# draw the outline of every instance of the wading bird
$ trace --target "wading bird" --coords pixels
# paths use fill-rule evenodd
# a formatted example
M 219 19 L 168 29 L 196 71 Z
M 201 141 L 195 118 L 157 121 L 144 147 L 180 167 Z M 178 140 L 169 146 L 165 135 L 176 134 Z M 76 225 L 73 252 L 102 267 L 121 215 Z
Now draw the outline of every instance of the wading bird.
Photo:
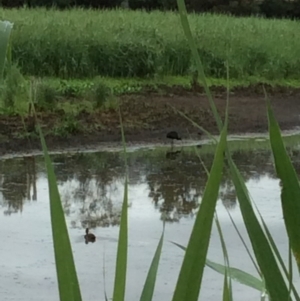
M 198 132 L 199 137 L 200 135 L 200 140 L 203 134 L 202 132 Z M 198 143 L 197 148 L 201 148 L 202 146 L 202 144 L 199 144 Z
M 90 242 L 94 243 L 96 240 L 96 236 L 94 234 L 90 233 L 89 234 L 89 230 L 90 229 L 86 228 L 86 235 L 84 236 L 85 240 L 85 243 L 88 244 Z
M 171 144 L 173 147 L 174 140 L 182 140 L 181 137 L 179 137 L 178 133 L 175 131 L 171 131 L 167 133 L 166 137 L 172 141 Z

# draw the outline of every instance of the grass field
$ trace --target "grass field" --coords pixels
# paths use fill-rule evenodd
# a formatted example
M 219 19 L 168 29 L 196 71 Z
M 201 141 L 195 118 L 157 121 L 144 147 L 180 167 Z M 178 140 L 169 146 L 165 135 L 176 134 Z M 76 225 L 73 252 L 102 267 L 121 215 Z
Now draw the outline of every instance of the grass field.
M 154 12 L 150 13 L 121 10 L 109 11 L 99 11 L 75 9 L 67 11 L 59 11 L 40 9 L 31 10 L 25 9 L 4 10 L 0 8 L 0 19 L 15 22 L 12 38 L 13 60 L 18 63 L 24 75 L 47 76 L 66 78 L 89 78 L 99 75 L 113 77 L 150 77 L 164 75 L 171 75 L 180 76 L 189 74 L 194 68 L 190 50 L 183 33 L 179 20 L 179 16 L 175 13 Z M 300 23 L 295 21 L 281 20 L 268 20 L 256 18 L 240 18 L 212 15 L 190 15 L 189 20 L 204 63 L 205 72 L 208 77 L 219 78 L 226 78 L 226 72 L 225 62 L 228 58 L 230 69 L 230 78 L 242 80 L 253 76 L 271 80 L 294 79 L 298 78 L 300 74 L 300 40 L 296 38 L 300 28 Z

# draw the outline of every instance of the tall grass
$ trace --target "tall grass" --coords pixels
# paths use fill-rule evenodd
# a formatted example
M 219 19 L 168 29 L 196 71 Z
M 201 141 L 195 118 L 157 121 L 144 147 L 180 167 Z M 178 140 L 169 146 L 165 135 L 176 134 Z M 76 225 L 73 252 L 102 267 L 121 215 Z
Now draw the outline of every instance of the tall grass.
M 1 40 L 0 47 L 0 85 L 1 83 L 2 85 L 5 62 L 7 55 L 7 51 L 9 44 L 10 37 L 11 35 L 11 31 L 13 27 L 13 25 L 11 22 L 5 21 L 4 22 L 0 22 L 0 36 Z
M 0 9 L 0 19 L 10 20 L 16 24 L 12 37 L 12 47 L 13 59 L 18 62 L 24 74 L 37 76 L 82 77 L 89 77 L 97 75 L 116 77 L 141 77 L 162 74 L 182 75 L 196 69 L 193 57 L 180 26 L 177 13 L 156 11 L 150 13 L 124 10 L 102 11 L 75 9 L 64 11 L 60 11 L 41 9 L 16 9 L 8 10 Z M 300 72 L 300 40 L 296 38 L 300 26 L 299 22 L 284 20 L 268 20 L 256 18 L 238 18 L 206 14 L 200 15 L 190 14 L 189 19 L 200 56 L 203 60 L 205 76 L 226 78 L 226 68 L 225 63 L 228 57 L 230 77 L 240 79 L 252 76 L 257 76 L 269 79 L 294 78 L 299 78 Z
M 232 159 L 227 145 L 226 150 L 226 155 L 232 178 L 233 183 L 235 188 L 244 222 L 248 233 L 257 262 L 265 281 L 267 290 L 271 300 L 292 300 L 290 293 L 291 291 L 286 284 L 286 280 L 292 281 L 290 276 L 285 279 L 285 275 L 281 272 L 274 254 L 275 250 L 274 247 L 268 238 L 258 220 L 253 208 L 249 194 L 243 178 Z M 285 216 L 285 221 L 290 241 L 297 263 L 299 262 L 299 247 L 298 224 L 296 217 L 299 213 L 300 200 L 298 196 L 300 189 L 299 183 L 294 169 L 288 156 L 281 136 L 279 127 L 274 117 L 269 100 L 266 102 L 267 114 L 269 121 L 269 132 L 272 149 L 275 160 L 276 170 L 278 175 L 284 184 L 282 195 L 282 205 Z M 177 0 L 180 11 L 180 16 L 183 30 L 187 37 L 190 47 L 193 52 L 195 61 L 197 62 L 197 70 L 204 87 L 220 132 L 221 133 L 223 125 L 220 117 L 217 111 L 212 97 L 208 88 L 202 62 L 198 54 L 195 50 L 195 42 L 192 36 L 185 7 L 183 0 Z M 298 299 L 298 294 L 294 292 L 295 298 Z M 280 162 L 279 158 L 283 158 Z

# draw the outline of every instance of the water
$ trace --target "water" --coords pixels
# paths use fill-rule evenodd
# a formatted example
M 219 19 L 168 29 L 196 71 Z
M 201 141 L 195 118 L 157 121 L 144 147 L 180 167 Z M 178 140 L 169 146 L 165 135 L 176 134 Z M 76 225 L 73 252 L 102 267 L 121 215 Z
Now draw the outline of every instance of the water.
M 167 221 L 165 238 L 154 296 L 154 301 L 170 300 L 174 289 L 184 254 L 182 250 L 169 242 L 174 241 L 186 246 L 201 199 L 207 177 L 192 148 L 186 148 L 174 155 L 166 153 L 166 149 L 158 149 L 130 152 L 128 156 L 129 172 L 129 228 L 128 273 L 126 300 L 138 300 L 162 230 L 162 219 Z M 83 297 L 85 301 L 104 300 L 103 268 L 105 262 L 106 284 L 107 296 L 112 297 L 115 268 L 115 263 L 121 208 L 123 197 L 124 170 L 122 154 L 115 152 L 60 155 L 52 156 L 59 186 Z M 43 158 L 39 157 L 25 157 L 4 160 L 0 161 L 0 236 L 2 240 L 0 248 L 0 292 L 1 300 L 51 301 L 58 300 L 58 295 L 50 219 L 48 190 Z M 234 159 L 244 178 L 251 194 L 271 231 L 282 255 L 287 260 L 287 239 L 280 204 L 280 184 L 275 175 L 270 152 L 265 150 L 256 151 L 235 151 Z M 225 237 L 231 265 L 253 274 L 257 274 L 247 254 L 230 221 L 225 206 L 229 210 L 249 246 L 249 244 L 232 184 L 225 168 L 217 207 L 217 211 Z M 199 300 L 221 300 L 222 294 L 223 276 L 206 267 Z M 223 256 L 218 234 L 214 226 L 211 236 L 208 259 L 223 264 Z M 233 281 L 235 300 L 260 300 L 261 293 Z M 85 227 L 90 227 L 97 238 L 95 243 L 85 244 L 83 236 Z M 202 158 L 209 169 L 213 159 L 212 153 L 202 148 Z M 296 170 L 300 172 L 300 152 L 294 149 L 291 153 Z

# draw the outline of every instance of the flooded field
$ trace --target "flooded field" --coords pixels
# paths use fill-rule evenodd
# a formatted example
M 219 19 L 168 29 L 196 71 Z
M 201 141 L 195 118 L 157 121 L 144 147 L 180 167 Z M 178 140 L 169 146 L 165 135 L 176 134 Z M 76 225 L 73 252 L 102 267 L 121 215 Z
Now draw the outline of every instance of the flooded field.
M 159 268 L 154 300 L 159 301 L 170 300 L 174 289 L 184 254 L 182 250 L 169 242 L 174 241 L 186 246 L 201 199 L 207 178 L 204 169 L 192 147 L 176 148 L 173 152 L 166 147 L 157 149 L 137 150 L 128 153 L 129 175 L 129 244 L 126 300 L 138 300 L 162 230 L 163 220 L 167 221 L 165 239 Z M 123 198 L 124 166 L 122 154 L 118 152 L 99 152 L 52 156 L 68 227 L 84 301 L 104 300 L 104 286 L 103 271 L 105 267 L 105 286 L 110 299 L 114 281 L 116 251 L 121 209 Z M 0 161 L 0 234 L 2 241 L 0 248 L 0 292 L 1 300 L 28 301 L 50 301 L 58 300 L 58 295 L 50 219 L 48 185 L 42 156 L 7 159 Z M 285 260 L 288 249 L 280 202 L 280 186 L 275 174 L 270 150 L 235 150 L 233 157 L 245 180 L 252 197 L 263 216 Z M 217 207 L 217 211 L 224 234 L 229 254 L 231 266 L 241 269 L 257 276 L 255 269 L 229 218 L 227 208 L 248 244 L 248 240 L 233 187 L 225 167 Z M 199 300 L 221 300 L 222 296 L 223 276 L 206 267 Z M 207 259 L 223 264 L 223 256 L 219 237 L 214 225 Z M 233 281 L 235 300 L 259 300 L 261 293 Z M 206 166 L 210 168 L 213 158 L 213 153 L 211 149 L 203 147 L 198 150 Z M 290 152 L 297 172 L 300 173 L 300 151 L 294 148 Z M 84 236 L 86 226 L 97 236 L 95 243 L 85 244 Z

